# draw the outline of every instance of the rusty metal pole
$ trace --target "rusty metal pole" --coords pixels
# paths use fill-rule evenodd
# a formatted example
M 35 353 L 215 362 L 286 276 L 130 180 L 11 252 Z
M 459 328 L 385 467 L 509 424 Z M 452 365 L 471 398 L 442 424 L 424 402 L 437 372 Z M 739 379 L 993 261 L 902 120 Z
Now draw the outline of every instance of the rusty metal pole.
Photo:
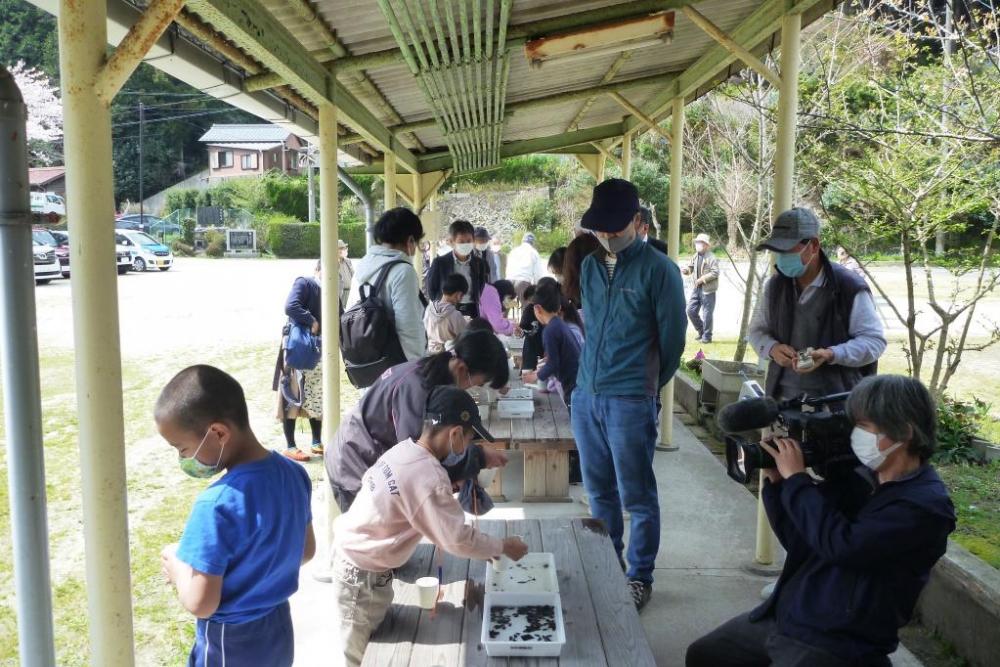
M 111 119 L 108 103 L 100 98 L 96 82 L 106 60 L 107 47 L 105 0 L 60 0 L 58 23 L 62 96 L 64 111 L 64 149 L 66 169 L 66 201 L 71 243 L 72 291 L 84 539 L 88 609 L 90 637 L 91 665 L 128 667 L 134 664 L 126 489 L 125 453 L 117 276 L 114 240 Z

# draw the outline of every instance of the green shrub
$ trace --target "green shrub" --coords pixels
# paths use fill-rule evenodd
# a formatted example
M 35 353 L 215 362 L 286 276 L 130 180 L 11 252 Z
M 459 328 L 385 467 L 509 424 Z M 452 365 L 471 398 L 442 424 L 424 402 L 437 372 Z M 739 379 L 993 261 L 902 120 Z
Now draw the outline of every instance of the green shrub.
M 512 219 L 529 231 L 536 233 L 553 231 L 558 225 L 557 213 L 554 205 L 549 197 L 525 197 L 518 200 L 513 207 L 511 214 Z
M 192 218 L 186 218 L 181 221 L 180 225 L 182 230 L 181 239 L 183 243 L 194 247 L 194 241 L 196 224 L 196 220 Z
M 179 239 L 172 241 L 171 248 L 174 255 L 179 256 L 188 257 L 195 256 L 193 245 L 186 243 Z
M 971 444 L 978 432 L 980 421 L 988 414 L 989 405 L 980 399 L 974 398 L 970 401 L 962 401 L 946 396 L 937 398 L 937 450 L 934 456 L 935 461 L 946 463 L 979 462 L 979 456 Z
M 223 257 L 226 249 L 226 240 L 225 233 L 216 229 L 210 229 L 205 232 L 204 237 L 206 245 L 206 255 L 215 258 Z
M 366 244 L 366 230 L 364 222 L 354 224 L 346 224 L 342 222 L 338 228 L 339 239 L 348 244 L 349 248 L 349 254 L 354 257 L 360 257 L 364 255 Z
M 164 209 L 167 211 L 173 211 L 179 209 L 192 209 L 196 207 L 198 199 L 199 190 L 195 189 L 175 189 L 166 193 Z
M 320 250 L 320 225 L 316 223 L 304 223 L 296 221 L 281 220 L 279 216 L 272 216 L 272 220 L 268 221 L 266 229 L 266 246 L 274 256 L 285 258 L 315 258 L 319 256 Z
M 550 231 L 543 231 L 533 232 L 536 238 L 535 247 L 541 256 L 549 255 L 558 248 L 567 246 L 572 240 L 573 234 L 569 229 L 558 227 Z M 513 236 L 512 247 L 515 247 L 521 243 L 526 232 L 522 231 L 516 231 Z M 509 254 L 510 248 L 505 247 L 501 250 Z
M 260 181 L 265 206 L 275 212 L 280 213 L 303 220 L 308 218 L 308 186 L 306 177 L 290 177 L 277 172 L 268 172 Z M 318 185 L 314 183 L 317 188 L 316 198 L 318 203 Z

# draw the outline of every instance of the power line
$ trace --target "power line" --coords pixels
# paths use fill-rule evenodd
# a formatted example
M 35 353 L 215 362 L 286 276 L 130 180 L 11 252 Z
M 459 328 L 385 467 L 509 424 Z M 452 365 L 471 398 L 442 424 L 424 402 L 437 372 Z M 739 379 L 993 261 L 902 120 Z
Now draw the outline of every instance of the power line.
M 175 116 L 164 117 L 141 121 L 133 121 L 121 123 L 113 123 L 113 126 L 118 128 L 138 125 L 142 122 L 149 124 L 160 122 L 165 122 L 190 118 L 206 116 L 232 112 L 232 109 L 224 109 L 214 110 Z

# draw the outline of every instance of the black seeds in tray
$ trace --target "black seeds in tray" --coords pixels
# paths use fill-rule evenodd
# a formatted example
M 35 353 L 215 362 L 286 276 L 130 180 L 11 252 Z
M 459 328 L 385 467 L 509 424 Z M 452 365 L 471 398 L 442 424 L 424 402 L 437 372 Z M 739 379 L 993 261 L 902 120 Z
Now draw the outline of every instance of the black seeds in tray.
M 524 606 L 495 606 L 491 608 L 490 617 L 491 626 L 490 633 L 491 639 L 497 639 L 501 631 L 510 627 L 513 618 L 524 617 L 528 623 L 523 633 L 515 633 L 509 640 L 514 641 L 552 641 L 552 633 L 556 631 L 555 608 L 551 605 L 526 605 Z

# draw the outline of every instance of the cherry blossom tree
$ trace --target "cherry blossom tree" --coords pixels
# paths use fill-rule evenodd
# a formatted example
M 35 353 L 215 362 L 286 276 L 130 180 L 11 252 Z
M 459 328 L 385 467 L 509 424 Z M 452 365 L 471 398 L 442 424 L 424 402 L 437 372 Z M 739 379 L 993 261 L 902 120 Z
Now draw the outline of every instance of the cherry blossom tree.
M 21 92 L 28 110 L 27 121 L 27 134 L 32 161 L 43 164 L 50 164 L 54 156 L 59 154 L 58 147 L 52 144 L 62 138 L 63 113 L 61 101 L 57 95 L 57 89 L 43 72 L 25 65 L 24 61 L 19 61 L 9 69 Z

